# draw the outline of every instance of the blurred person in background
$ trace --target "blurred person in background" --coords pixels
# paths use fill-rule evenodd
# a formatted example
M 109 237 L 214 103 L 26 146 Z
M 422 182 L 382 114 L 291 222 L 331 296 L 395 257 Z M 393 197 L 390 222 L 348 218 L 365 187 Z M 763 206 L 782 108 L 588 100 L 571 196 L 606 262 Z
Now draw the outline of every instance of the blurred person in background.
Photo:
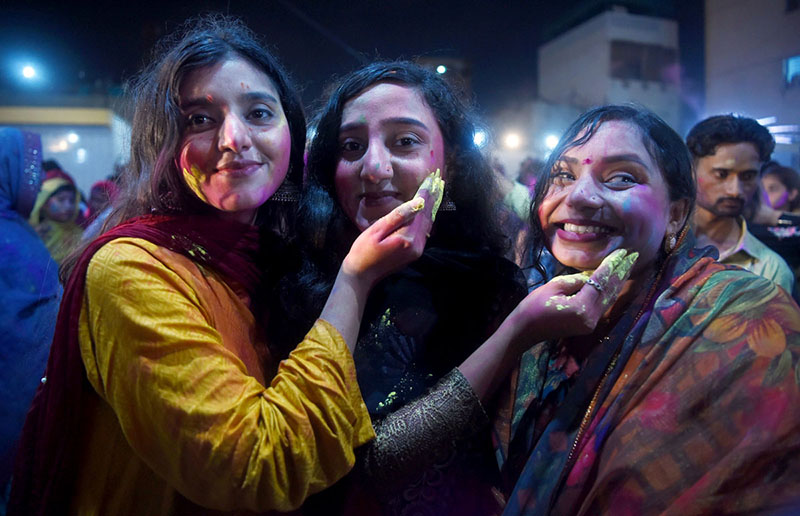
M 80 241 L 83 231 L 79 222 L 81 217 L 80 204 L 80 195 L 73 180 L 62 171 L 56 172 L 52 170 L 46 174 L 32 211 L 29 218 L 29 222 L 37 232 L 55 261 L 60 264 L 77 246 Z
M 43 244 L 27 221 L 41 183 L 41 145 L 39 135 L 10 128 L 0 128 L 0 412 L 0 514 L 4 514 L 8 483 L 16 445 L 30 402 L 44 372 L 49 348 L 53 335 L 61 292 L 58 276 L 58 267 Z
M 791 168 L 782 166 L 773 162 L 768 162 L 763 169 L 761 181 L 764 197 L 767 201 L 770 207 L 778 211 L 796 214 L 800 214 L 800 176 L 797 171 Z
M 87 202 L 88 206 L 82 226 L 87 229 L 113 202 L 117 197 L 119 193 L 119 188 L 116 182 L 109 179 L 98 181 L 91 186 L 89 198 Z
M 751 234 L 744 216 L 746 207 L 756 199 L 762 165 L 769 160 L 775 145 L 774 139 L 767 129 L 753 119 L 734 115 L 719 115 L 705 119 L 694 126 L 687 135 L 686 143 L 692 155 L 696 173 L 697 197 L 693 218 L 698 247 L 712 245 L 718 249 L 720 262 L 739 266 L 773 281 L 790 293 L 794 290 L 794 277 L 787 263 L 775 252 Z

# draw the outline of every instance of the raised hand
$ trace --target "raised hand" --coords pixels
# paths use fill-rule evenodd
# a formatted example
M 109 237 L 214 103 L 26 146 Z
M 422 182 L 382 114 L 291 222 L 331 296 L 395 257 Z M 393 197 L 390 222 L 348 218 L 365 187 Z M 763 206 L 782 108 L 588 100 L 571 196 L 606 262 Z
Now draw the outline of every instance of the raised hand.
M 381 278 L 399 269 L 420 257 L 423 251 L 443 194 L 444 182 L 438 169 L 423 180 L 413 199 L 399 206 L 363 231 L 353 244 L 342 266 L 342 271 L 348 274 L 361 275 L 372 285 Z
M 602 316 L 615 302 L 638 257 L 638 252 L 629 253 L 624 249 L 618 249 L 605 258 L 598 268 L 592 273 L 586 272 L 557 277 L 530 293 L 511 314 L 519 328 L 520 336 L 541 341 L 591 333 Z

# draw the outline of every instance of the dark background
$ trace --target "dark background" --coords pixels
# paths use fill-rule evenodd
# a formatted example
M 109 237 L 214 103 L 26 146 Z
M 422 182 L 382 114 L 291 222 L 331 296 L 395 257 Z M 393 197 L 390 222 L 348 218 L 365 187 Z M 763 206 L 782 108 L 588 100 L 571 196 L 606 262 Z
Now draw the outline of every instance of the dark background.
M 0 18 L 1 90 L 7 96 L 38 96 L 39 103 L 46 102 L 47 95 L 70 94 L 121 95 L 123 82 L 132 76 L 148 58 L 155 42 L 194 15 L 213 12 L 239 16 L 275 49 L 301 89 L 304 101 L 311 107 L 332 75 L 345 73 L 374 58 L 413 58 L 419 56 L 444 56 L 468 60 L 471 68 L 471 88 L 479 107 L 485 114 L 502 108 L 507 103 L 536 96 L 537 46 L 613 5 L 624 5 L 631 13 L 661 16 L 677 19 L 681 30 L 681 62 L 685 73 L 695 83 L 702 80 L 702 1 L 671 1 L 539 0 L 506 2 L 469 0 L 451 1 L 306 0 L 206 1 L 188 2 L 5 2 Z M 21 58 L 35 62 L 43 77 L 36 88 L 21 84 L 12 71 Z

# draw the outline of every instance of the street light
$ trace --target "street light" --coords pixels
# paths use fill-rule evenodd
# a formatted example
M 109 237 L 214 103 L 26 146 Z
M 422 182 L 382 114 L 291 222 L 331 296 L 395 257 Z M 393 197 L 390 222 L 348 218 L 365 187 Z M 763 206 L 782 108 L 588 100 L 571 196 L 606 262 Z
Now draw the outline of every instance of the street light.
M 556 136 L 552 134 L 546 136 L 545 141 L 545 145 L 548 149 L 552 151 L 556 146 L 558 144 L 559 138 Z
M 486 142 L 487 136 L 485 131 L 481 130 L 474 131 L 473 141 L 476 146 L 480 148 L 484 146 Z
M 436 68 L 436 72 L 439 74 L 443 74 L 447 72 L 447 67 L 443 65 L 438 65 Z
M 22 74 L 25 79 L 33 79 L 36 75 L 36 71 L 34 67 L 30 65 L 25 65 L 22 69 Z
M 511 149 L 516 149 L 520 147 L 521 143 L 521 138 L 519 134 L 514 132 L 509 132 L 504 136 L 503 142 L 506 148 Z

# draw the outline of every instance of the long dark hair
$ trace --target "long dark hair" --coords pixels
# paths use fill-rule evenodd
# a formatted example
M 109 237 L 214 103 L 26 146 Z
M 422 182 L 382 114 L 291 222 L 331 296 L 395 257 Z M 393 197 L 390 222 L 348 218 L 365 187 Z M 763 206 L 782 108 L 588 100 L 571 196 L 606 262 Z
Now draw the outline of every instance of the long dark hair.
M 545 244 L 545 235 L 538 216 L 538 208 L 545 197 L 552 182 L 551 172 L 567 150 L 582 145 L 590 140 L 603 123 L 611 121 L 627 122 L 639 130 L 644 146 L 656 163 L 667 185 L 670 202 L 687 198 L 690 206 L 694 206 L 696 195 L 696 187 L 691 156 L 681 137 L 664 121 L 654 113 L 643 107 L 632 105 L 608 105 L 595 108 L 586 112 L 570 125 L 550 155 L 544 167 L 540 169 L 530 213 L 532 256 L 538 262 Z M 536 265 L 540 272 L 544 274 L 543 267 Z M 688 215 L 685 224 L 691 219 Z
M 406 60 L 374 63 L 347 74 L 328 89 L 330 93 L 316 119 L 316 133 L 311 143 L 307 163 L 306 178 L 301 198 L 297 232 L 300 240 L 306 247 L 307 257 L 299 274 L 291 280 L 283 280 L 281 288 L 282 309 L 286 319 L 296 321 L 290 325 L 299 332 L 311 324 L 310 314 L 319 314 L 340 264 L 358 233 L 356 226 L 346 215 L 338 202 L 334 184 L 334 175 L 340 155 L 339 132 L 345 103 L 373 84 L 385 81 L 413 88 L 420 94 L 432 111 L 443 135 L 448 181 L 445 191 L 456 207 L 456 211 L 441 211 L 437 216 L 428 245 L 447 249 L 469 251 L 485 251 L 502 256 L 508 248 L 508 240 L 499 227 L 498 203 L 500 199 L 492 170 L 489 163 L 474 142 L 476 119 L 471 109 L 440 76 Z M 298 333 L 284 340 L 289 345 L 302 334 Z
M 442 133 L 445 147 L 445 162 L 448 172 L 447 194 L 456 206 L 456 211 L 439 213 L 428 245 L 460 249 L 486 249 L 501 255 L 507 250 L 508 243 L 497 223 L 497 186 L 489 163 L 474 142 L 476 120 L 472 111 L 447 82 L 434 72 L 407 61 L 375 62 L 348 74 L 336 83 L 316 120 L 316 134 L 312 140 L 308 156 L 307 175 L 300 206 L 300 233 L 313 247 L 340 262 L 353 240 L 342 235 L 354 236 L 358 232 L 337 201 L 334 184 L 334 175 L 340 155 L 339 133 L 344 105 L 372 85 L 384 81 L 410 87 L 419 92 L 432 111 Z
M 145 214 L 192 214 L 213 213 L 216 209 L 202 201 L 190 190 L 176 166 L 175 161 L 185 123 L 180 111 L 178 95 L 183 78 L 191 71 L 216 64 L 230 58 L 242 58 L 267 75 L 274 83 L 289 126 L 291 141 L 290 165 L 286 180 L 299 185 L 302 179 L 306 126 L 302 104 L 286 72 L 275 57 L 259 41 L 255 34 L 239 20 L 216 15 L 187 21 L 181 30 L 161 41 L 155 51 L 152 61 L 129 86 L 130 100 L 133 110 L 130 162 L 121 176 L 121 193 L 104 225 L 105 230 L 133 217 Z M 258 223 L 273 225 L 276 229 L 287 231 L 285 221 L 289 220 L 294 207 L 266 204 L 259 209 Z M 66 278 L 83 249 L 79 249 L 62 265 L 61 278 Z

